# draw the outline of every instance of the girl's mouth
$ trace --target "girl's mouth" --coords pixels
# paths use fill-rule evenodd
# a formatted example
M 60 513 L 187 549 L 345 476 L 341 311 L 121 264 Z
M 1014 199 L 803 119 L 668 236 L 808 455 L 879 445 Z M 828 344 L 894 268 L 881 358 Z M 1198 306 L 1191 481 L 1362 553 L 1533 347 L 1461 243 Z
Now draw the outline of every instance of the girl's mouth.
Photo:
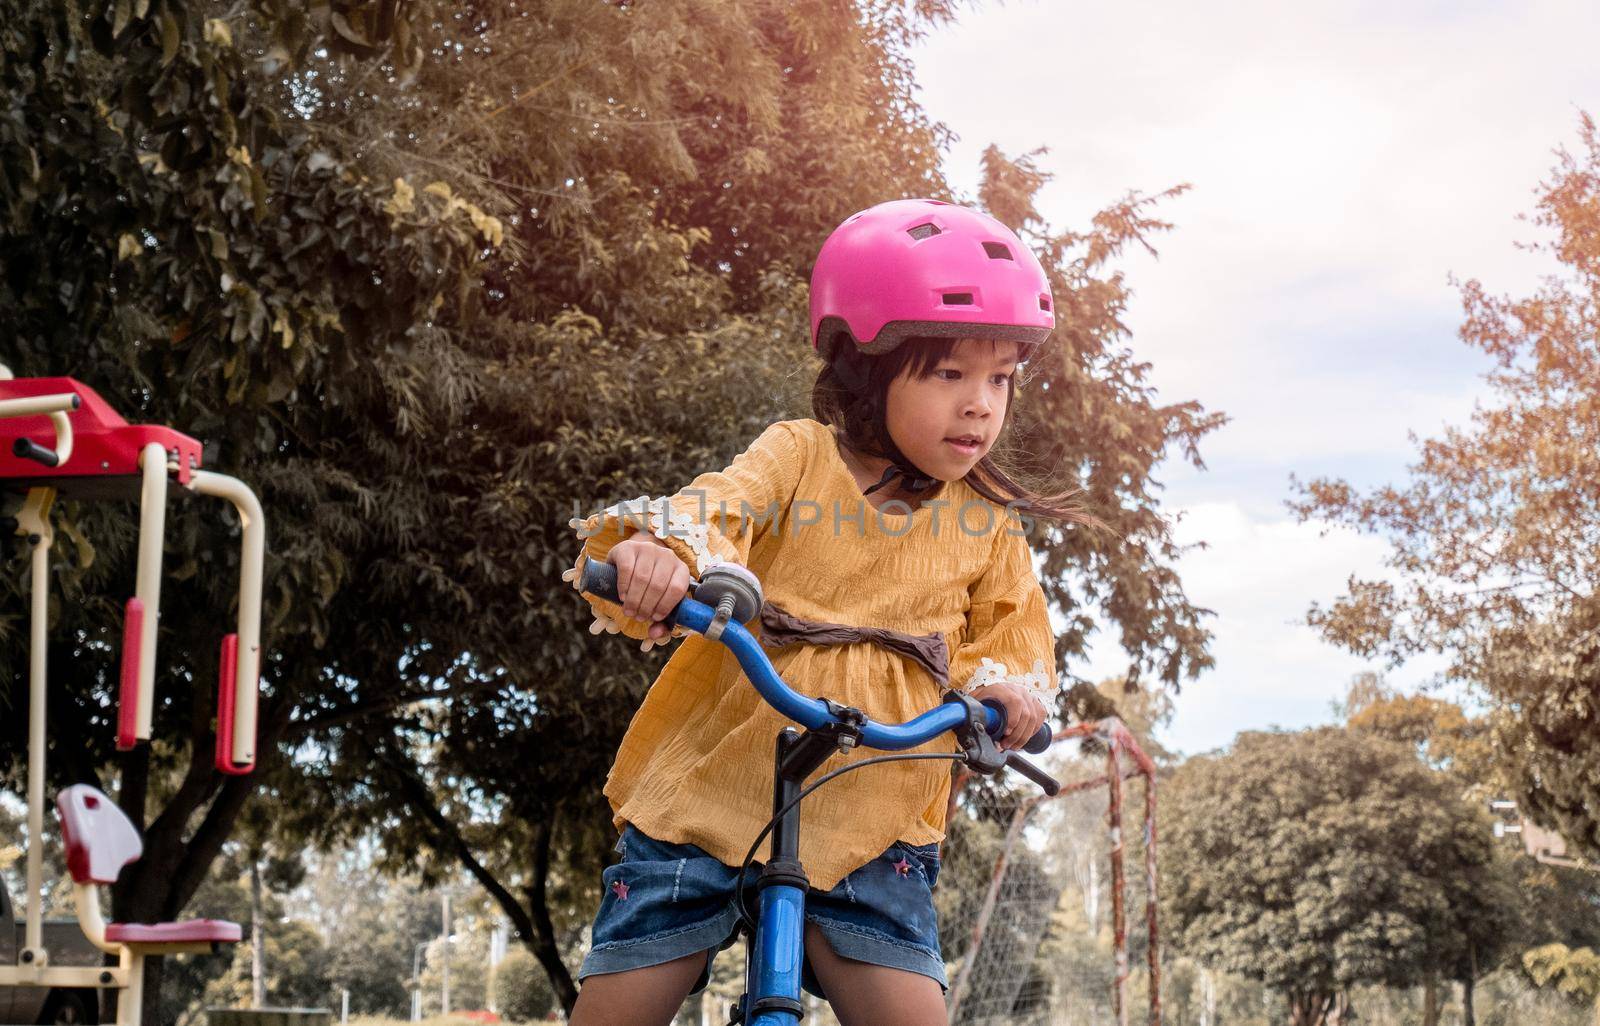
M 980 448 L 980 443 L 975 440 L 960 440 L 947 438 L 944 441 L 955 449 L 964 456 L 969 456 L 976 455 Z

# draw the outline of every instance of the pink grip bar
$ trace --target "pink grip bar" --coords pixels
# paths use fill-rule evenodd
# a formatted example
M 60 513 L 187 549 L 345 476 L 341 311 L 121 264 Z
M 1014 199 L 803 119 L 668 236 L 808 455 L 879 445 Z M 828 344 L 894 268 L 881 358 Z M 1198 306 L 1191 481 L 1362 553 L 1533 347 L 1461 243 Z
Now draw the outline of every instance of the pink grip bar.
M 137 733 L 139 706 L 139 675 L 144 613 L 144 603 L 136 596 L 126 602 L 118 709 L 116 748 L 122 751 L 132 750 L 139 740 Z
M 222 773 L 232 775 L 247 775 L 254 767 L 254 762 L 241 765 L 234 762 L 232 756 L 237 694 L 235 682 L 237 673 L 238 635 L 234 632 L 224 637 L 221 644 L 218 688 L 215 766 Z

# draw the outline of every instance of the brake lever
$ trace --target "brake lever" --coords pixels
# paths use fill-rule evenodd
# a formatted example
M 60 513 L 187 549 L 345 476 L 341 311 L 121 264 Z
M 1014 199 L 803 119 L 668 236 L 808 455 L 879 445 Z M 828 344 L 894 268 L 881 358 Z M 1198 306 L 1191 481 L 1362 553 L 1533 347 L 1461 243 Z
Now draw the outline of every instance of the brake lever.
M 963 706 L 966 718 L 953 731 L 964 754 L 966 763 L 976 772 L 987 776 L 997 773 L 1006 766 L 1006 753 L 1002 752 L 987 731 L 987 715 L 982 704 L 965 693 L 952 691 L 947 693 L 943 699 L 944 703 L 957 703 Z
M 1019 773 L 1039 786 L 1047 796 L 1054 797 L 1060 793 L 1061 784 L 1039 766 L 1015 751 L 1006 751 L 1005 756 L 1005 765 Z
M 1002 751 L 987 731 L 987 715 L 983 704 L 965 693 L 953 691 L 947 693 L 943 701 L 962 704 L 967 717 L 954 731 L 967 763 L 975 772 L 991 776 L 1009 767 L 1037 785 L 1049 796 L 1058 795 L 1061 785 L 1042 769 L 1022 756 L 1018 751 Z

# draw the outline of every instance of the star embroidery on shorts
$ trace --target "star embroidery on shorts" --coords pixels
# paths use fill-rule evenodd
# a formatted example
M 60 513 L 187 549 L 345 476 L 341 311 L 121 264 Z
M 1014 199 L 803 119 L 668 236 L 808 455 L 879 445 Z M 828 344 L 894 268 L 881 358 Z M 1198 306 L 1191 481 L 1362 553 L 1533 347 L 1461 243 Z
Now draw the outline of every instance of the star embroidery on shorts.
M 902 855 L 898 861 L 894 863 L 894 867 L 899 875 L 903 877 L 907 875 L 911 867 L 906 858 Z
M 617 896 L 619 900 L 625 900 L 628 896 L 629 888 L 627 884 L 621 880 L 613 881 L 611 888 Z

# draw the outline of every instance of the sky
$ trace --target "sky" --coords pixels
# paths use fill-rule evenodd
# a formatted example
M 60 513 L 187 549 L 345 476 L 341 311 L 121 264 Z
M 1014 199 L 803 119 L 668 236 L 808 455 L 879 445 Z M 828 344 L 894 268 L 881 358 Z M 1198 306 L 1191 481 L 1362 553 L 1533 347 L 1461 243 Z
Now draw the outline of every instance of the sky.
M 1161 402 L 1194 399 L 1233 418 L 1202 445 L 1203 473 L 1171 460 L 1157 474 L 1180 541 L 1209 543 L 1178 563 L 1190 600 L 1212 611 L 1214 669 L 1184 687 L 1163 741 L 1188 755 L 1227 745 L 1238 730 L 1323 724 L 1357 672 L 1386 669 L 1326 644 L 1303 621 L 1311 603 L 1336 600 L 1349 576 L 1383 577 L 1384 541 L 1298 521 L 1287 509 L 1291 478 L 1341 477 L 1362 488 L 1403 481 L 1420 439 L 1469 421 L 1475 402 L 1491 398 L 1481 377 L 1489 362 L 1458 339 L 1462 301 L 1450 278 L 1480 280 L 1494 294 L 1526 295 L 1555 264 L 1517 245 L 1546 238 L 1524 220 L 1561 147 L 1575 147 L 1580 110 L 1600 115 L 1600 5 L 1582 3 L 1144 2 L 1097 4 L 1056 0 L 990 3 L 931 35 L 913 50 L 924 109 L 958 134 L 945 168 L 958 193 L 975 198 L 981 151 L 992 143 L 1012 157 L 1048 146 L 1038 165 L 1055 176 L 1038 197 L 1039 210 L 1055 228 L 1085 228 L 1092 214 L 1133 190 L 1149 194 L 1183 182 L 1193 187 L 1156 211 L 1176 227 L 1155 240 L 1159 259 L 1134 253 L 1120 264 L 1132 289 L 1129 348 L 1146 362 Z M 1119 675 L 1127 666 L 1113 629 L 1099 636 L 1082 673 Z M 1442 667 L 1436 660 L 1386 671 L 1390 684 L 1415 690 Z

